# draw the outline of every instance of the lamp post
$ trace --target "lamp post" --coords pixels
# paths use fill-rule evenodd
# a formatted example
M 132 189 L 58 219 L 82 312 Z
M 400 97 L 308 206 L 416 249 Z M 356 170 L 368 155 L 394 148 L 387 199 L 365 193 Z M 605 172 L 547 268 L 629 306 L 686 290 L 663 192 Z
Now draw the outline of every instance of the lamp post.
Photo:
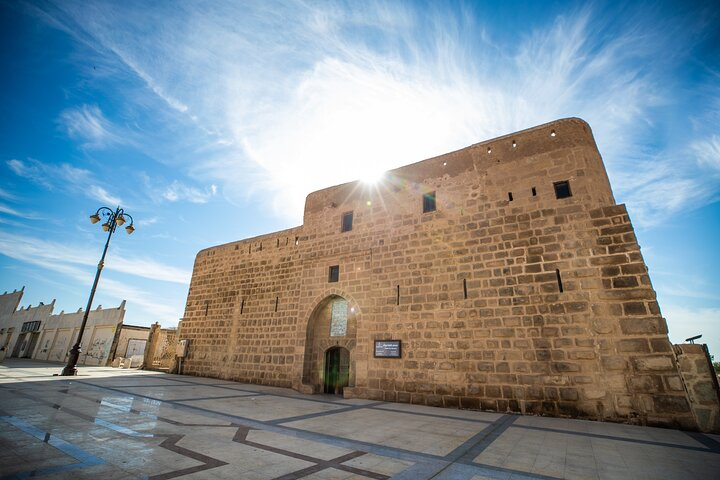
M 77 370 L 76 366 L 81 352 L 81 342 L 97 286 L 104 263 L 105 258 L 111 238 L 117 227 L 123 225 L 127 221 L 126 217 L 130 219 L 130 223 L 125 228 L 128 234 L 132 234 L 135 230 L 132 216 L 126 213 L 119 205 L 114 211 L 107 207 L 100 207 L 90 218 L 91 223 L 95 224 L 101 221 L 101 216 L 106 218 L 106 222 L 101 225 L 104 231 L 109 233 L 107 238 L 101 258 L 98 264 L 97 270 L 86 308 L 84 314 L 76 342 L 70 351 L 68 361 L 61 374 L 63 376 L 72 376 L 77 374 Z

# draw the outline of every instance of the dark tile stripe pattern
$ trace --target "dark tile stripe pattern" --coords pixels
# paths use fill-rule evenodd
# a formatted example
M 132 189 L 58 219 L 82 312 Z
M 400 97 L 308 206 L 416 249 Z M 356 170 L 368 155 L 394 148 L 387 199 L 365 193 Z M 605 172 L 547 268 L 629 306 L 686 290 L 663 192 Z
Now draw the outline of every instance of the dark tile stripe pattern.
M 185 436 L 181 435 L 169 435 L 159 446 L 183 456 L 197 460 L 203 464 L 200 465 L 148 477 L 151 480 L 165 480 L 203 471 L 225 465 L 228 463 L 219 460 L 199 453 L 177 445 L 177 443 Z
M 150 477 L 153 480 L 164 480 L 211 469 L 228 463 L 219 460 L 179 446 L 177 444 L 185 435 L 167 434 L 159 433 L 155 434 L 138 432 L 129 428 L 95 417 L 91 416 L 70 408 L 39 398 L 34 397 L 18 390 L 8 390 L 13 394 L 27 398 L 35 402 L 47 405 L 52 408 L 104 427 L 128 436 L 144 438 L 166 438 L 158 446 L 191 459 L 201 462 L 201 465 L 169 472 L 163 474 Z M 61 389 L 60 392 L 68 394 L 70 389 Z
M 213 470 L 231 463 L 227 453 L 217 459 L 189 448 L 194 432 L 226 432 L 229 427 L 235 430 L 233 438 L 227 441 L 306 462 L 311 465 L 278 477 L 274 480 L 295 480 L 333 469 L 370 479 L 389 479 L 388 475 L 374 471 L 370 466 L 359 467 L 345 464 L 371 454 L 389 460 L 402 460 L 407 465 L 392 478 L 397 479 L 469 479 L 475 476 L 486 478 L 554 479 L 559 477 L 536 474 L 516 469 L 476 461 L 490 447 L 497 448 L 496 441 L 519 432 L 567 436 L 569 444 L 573 437 L 613 442 L 621 448 L 623 444 L 687 451 L 688 455 L 709 454 L 712 458 L 720 453 L 720 443 L 713 437 L 698 433 L 686 433 L 696 444 L 676 436 L 667 441 L 648 435 L 645 439 L 622 436 L 622 431 L 592 428 L 596 431 L 616 433 L 606 434 L 542 426 L 528 425 L 516 415 L 479 415 L 473 418 L 378 402 L 350 402 L 323 396 L 313 398 L 273 389 L 258 389 L 253 385 L 214 384 L 166 375 L 159 377 L 141 375 L 125 382 L 94 378 L 17 383 L 0 384 L 0 391 L 72 416 L 145 444 L 149 449 L 158 447 L 195 462 L 147 477 L 153 480 L 171 479 Z M 362 410 L 409 415 L 428 425 L 443 419 L 466 422 L 468 434 L 476 433 L 446 454 L 432 454 L 438 449 L 421 451 L 417 446 L 386 442 L 374 442 L 332 434 L 333 429 L 316 430 L 302 428 L 296 422 L 327 418 L 328 425 L 332 426 L 333 415 Z M 332 405 L 330 410 L 302 414 L 302 403 L 294 404 L 287 416 L 264 421 L 232 414 L 232 398 L 271 397 Z M 252 431 L 263 431 L 341 448 L 348 452 L 328 460 L 290 450 L 283 444 L 270 445 L 253 437 Z M 86 468 L 95 464 L 81 460 L 83 450 L 36 427 L 26 420 L 22 420 L 34 436 L 65 453 L 76 450 L 77 456 L 69 455 L 80 462 L 53 468 L 49 473 Z M 168 400 L 153 391 L 140 390 L 146 394 L 133 393 L 138 389 L 176 387 L 206 387 L 208 392 L 198 391 L 198 396 Z M 100 406 L 97 414 L 87 413 L 77 398 Z M 7 478 L 23 478 L 46 471 L 37 469 Z M 0 411 L 0 419 L 19 428 L 7 420 L 14 413 Z M 209 396 L 220 391 L 215 389 L 229 390 L 237 395 Z M 37 380 L 43 375 L 14 371 Z M 218 401 L 201 406 L 191 404 L 199 400 Z M 130 422 L 128 415 L 138 416 L 143 422 Z M 17 381 L 18 376 L 0 374 Z
M 366 454 L 368 452 L 357 451 L 329 460 L 324 460 L 282 449 L 254 442 L 247 440 L 247 436 L 250 431 L 255 429 L 247 427 L 239 427 L 233 439 L 234 442 L 244 444 L 256 448 L 287 456 L 308 462 L 317 464 L 316 465 L 278 477 L 274 480 L 294 480 L 330 468 L 334 468 L 356 474 L 379 480 L 387 480 L 389 477 L 370 471 L 343 465 L 343 463 Z

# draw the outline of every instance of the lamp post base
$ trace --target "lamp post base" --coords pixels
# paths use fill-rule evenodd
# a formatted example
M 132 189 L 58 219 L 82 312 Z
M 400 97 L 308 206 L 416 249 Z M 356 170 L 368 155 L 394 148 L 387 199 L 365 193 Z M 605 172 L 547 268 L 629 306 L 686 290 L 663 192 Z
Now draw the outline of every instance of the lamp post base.
M 69 368 L 66 366 L 62 371 L 60 375 L 61 376 L 73 376 L 77 375 L 77 369 L 75 368 Z
M 76 344 L 70 351 L 67 365 L 65 366 L 60 375 L 63 376 L 73 376 L 77 375 L 77 370 L 76 366 L 81 352 L 79 347 Z

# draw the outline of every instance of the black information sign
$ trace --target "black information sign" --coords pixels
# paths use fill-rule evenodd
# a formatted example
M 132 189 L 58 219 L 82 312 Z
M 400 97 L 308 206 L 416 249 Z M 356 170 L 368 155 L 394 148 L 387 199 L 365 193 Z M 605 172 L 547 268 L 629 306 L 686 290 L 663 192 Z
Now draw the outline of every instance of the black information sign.
M 375 348 L 374 355 L 375 357 L 392 358 L 401 358 L 401 340 L 375 340 Z

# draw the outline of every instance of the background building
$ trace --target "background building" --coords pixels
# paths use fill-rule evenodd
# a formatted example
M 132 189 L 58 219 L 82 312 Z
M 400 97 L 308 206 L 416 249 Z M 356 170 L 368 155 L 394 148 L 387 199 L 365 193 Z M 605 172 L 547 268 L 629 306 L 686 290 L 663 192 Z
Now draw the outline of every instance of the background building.
M 24 292 L 24 286 L 22 290 L 0 295 L 0 348 L 4 347 L 5 357 L 27 358 L 64 363 L 67 359 L 68 353 L 77 338 L 83 315 L 83 310 L 68 314 L 62 311 L 58 314 L 52 314 L 55 300 L 48 305 L 41 303 L 35 307 L 18 308 Z M 107 365 L 114 357 L 125 314 L 125 300 L 117 308 L 105 309 L 100 306 L 89 313 L 82 344 L 82 351 L 78 364 L 85 365 Z M 146 339 L 149 328 L 144 335 Z

